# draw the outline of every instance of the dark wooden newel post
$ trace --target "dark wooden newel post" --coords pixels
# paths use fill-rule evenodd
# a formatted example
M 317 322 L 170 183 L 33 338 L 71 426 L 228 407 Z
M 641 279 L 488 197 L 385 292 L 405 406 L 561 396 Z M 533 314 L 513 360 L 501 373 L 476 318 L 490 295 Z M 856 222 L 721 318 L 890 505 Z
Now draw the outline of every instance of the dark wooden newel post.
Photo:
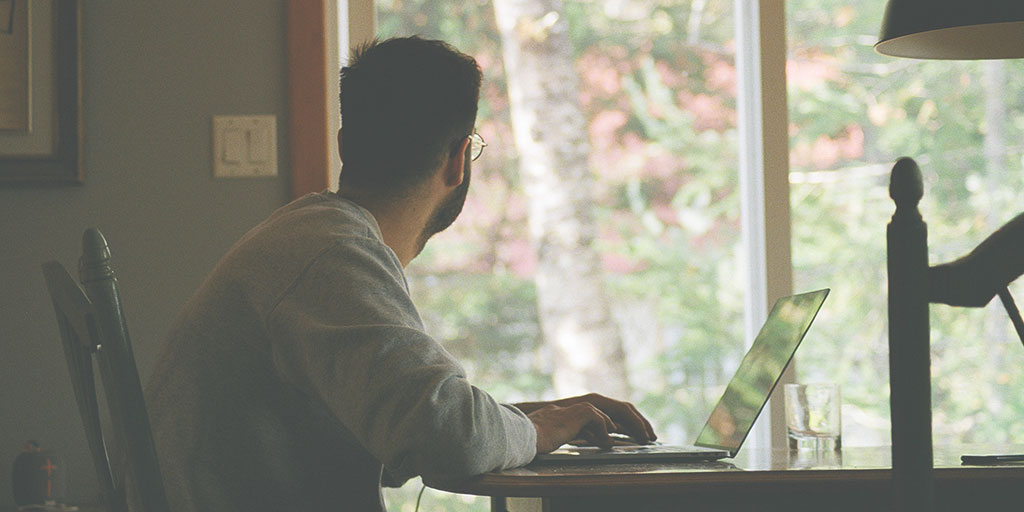
M 934 507 L 930 380 L 929 295 L 928 279 L 927 228 L 918 209 L 918 204 L 923 194 L 921 171 L 913 160 L 905 157 L 897 161 L 891 173 L 890 194 L 897 206 L 887 230 L 890 389 L 893 481 L 897 510 L 933 511 Z

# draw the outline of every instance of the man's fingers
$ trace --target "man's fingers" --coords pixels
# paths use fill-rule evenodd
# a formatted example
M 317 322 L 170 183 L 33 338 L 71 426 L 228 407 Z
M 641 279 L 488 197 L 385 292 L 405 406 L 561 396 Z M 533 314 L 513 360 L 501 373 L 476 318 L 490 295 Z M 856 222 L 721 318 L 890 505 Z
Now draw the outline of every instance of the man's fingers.
M 531 410 L 528 414 L 538 432 L 538 452 L 550 451 L 569 441 L 582 438 L 594 445 L 607 448 L 616 443 L 610 433 L 624 434 L 643 444 L 653 442 L 657 437 L 647 419 L 630 403 L 611 399 L 595 393 L 546 403 L 540 407 Z
M 626 402 L 618 402 L 618 407 L 621 411 L 618 420 L 622 428 L 622 432 L 630 435 L 641 441 L 648 442 L 655 440 L 657 436 L 654 432 L 653 428 L 647 420 L 636 408 L 633 404 Z
M 615 430 L 616 426 L 615 422 L 604 412 L 592 404 L 583 402 L 570 406 L 578 416 L 579 422 L 579 431 L 582 436 L 590 442 L 596 445 L 604 447 L 610 447 L 613 441 L 609 434 Z
M 585 401 L 593 404 L 598 408 L 605 412 L 615 420 L 615 426 L 613 430 L 630 436 L 643 443 L 653 442 L 657 437 L 650 423 L 632 403 L 617 400 L 595 393 L 584 397 Z
M 651 442 L 655 441 L 657 437 L 650 422 L 638 411 L 634 405 L 630 403 L 626 403 L 630 413 L 630 418 L 634 424 L 637 430 L 644 433 L 646 437 L 646 441 Z

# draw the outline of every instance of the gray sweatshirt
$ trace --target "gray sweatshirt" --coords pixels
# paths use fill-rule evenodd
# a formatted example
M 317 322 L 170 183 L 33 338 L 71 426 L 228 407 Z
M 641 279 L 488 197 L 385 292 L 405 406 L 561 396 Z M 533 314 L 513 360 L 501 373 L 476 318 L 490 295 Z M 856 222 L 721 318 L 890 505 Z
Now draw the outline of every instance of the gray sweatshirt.
M 468 382 L 460 364 L 426 333 L 412 301 L 400 262 L 384 241 L 372 214 L 353 203 L 327 192 L 307 195 L 282 208 L 243 237 L 218 264 L 178 317 L 145 392 L 158 453 L 172 511 L 383 510 L 380 486 L 382 467 L 399 482 L 419 474 L 427 481 L 445 481 L 528 463 L 535 455 L 536 433 L 529 419 L 515 407 L 501 404 Z

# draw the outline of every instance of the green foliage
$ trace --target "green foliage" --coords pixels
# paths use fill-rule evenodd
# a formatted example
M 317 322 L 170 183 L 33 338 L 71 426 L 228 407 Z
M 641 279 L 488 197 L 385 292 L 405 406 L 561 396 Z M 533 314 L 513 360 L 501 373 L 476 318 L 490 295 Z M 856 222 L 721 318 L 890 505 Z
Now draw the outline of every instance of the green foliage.
M 744 273 L 739 234 L 735 78 L 732 2 L 647 1 L 595 2 L 578 0 L 563 2 L 581 85 L 579 104 L 586 118 L 596 190 L 593 207 L 601 231 L 598 243 L 616 316 L 626 340 L 634 399 L 671 442 L 691 441 L 742 355 Z M 889 440 L 885 227 L 894 207 L 887 195 L 888 171 L 899 156 L 914 156 L 924 170 L 926 193 L 921 208 L 929 225 L 932 263 L 944 262 L 964 254 L 1019 210 L 1024 201 L 1024 170 L 1020 156 L 1024 125 L 1024 61 L 1005 61 L 1001 110 L 1006 115 L 997 158 L 982 151 L 995 122 L 986 111 L 985 63 L 913 61 L 882 56 L 873 52 L 885 0 L 787 0 L 787 19 L 793 268 L 796 290 L 832 287 L 833 292 L 797 356 L 800 381 L 832 380 L 842 384 L 847 444 L 884 444 Z M 409 269 L 410 284 L 429 330 L 465 363 L 473 381 L 504 401 L 551 399 L 551 361 L 541 338 L 532 271 L 536 261 L 527 241 L 527 217 L 511 132 L 500 44 L 489 1 L 383 0 L 378 2 L 381 35 L 417 33 L 446 40 L 477 57 L 486 75 L 478 127 L 490 144 L 483 158 L 474 163 L 473 186 L 463 218 L 433 241 Z M 932 307 L 933 403 L 936 442 L 1021 441 L 1024 437 L 1024 354 L 999 307 L 970 310 Z M 427 493 L 426 499 L 448 510 L 484 510 L 485 504 Z M 392 496 L 415 494 L 410 485 Z
M 400 488 L 394 489 L 384 488 L 385 504 L 389 512 L 434 512 L 438 511 L 451 512 L 484 512 L 490 510 L 489 501 L 486 497 L 466 495 L 457 495 L 433 489 L 429 487 L 424 487 L 420 478 L 414 478 Z
M 913 156 L 923 168 L 926 192 L 920 208 L 928 224 L 932 264 L 959 258 L 1018 211 L 1024 199 L 1020 150 L 1024 112 L 1020 80 L 1024 67 L 1018 60 L 996 63 L 1006 68 L 1002 104 L 996 108 L 1006 114 L 1005 139 L 995 142 L 999 158 L 992 162 L 982 150 L 992 127 L 984 102 L 991 93 L 984 85 L 985 63 L 901 60 L 874 54 L 871 50 L 884 1 L 790 0 L 787 33 L 790 49 L 790 93 L 792 163 L 793 258 L 797 289 L 831 285 L 835 291 L 800 354 L 798 370 L 802 380 L 836 380 L 843 384 L 844 401 L 862 423 L 846 426 L 860 445 L 888 441 L 888 394 L 878 390 L 888 382 L 884 229 L 893 208 L 885 190 L 891 165 L 899 156 Z M 932 306 L 932 357 L 934 429 L 936 442 L 1021 441 L 1020 416 L 1024 413 L 1022 351 L 997 303 L 981 311 Z M 843 138 L 852 129 L 863 134 L 859 150 Z M 814 73 L 814 80 L 800 78 Z
M 536 309 L 536 292 L 532 281 L 507 273 L 488 274 L 461 272 L 443 274 L 412 274 L 410 286 L 428 331 L 462 361 L 473 381 L 486 379 L 489 392 L 501 401 L 524 401 L 540 395 L 551 387 L 550 376 L 536 372 L 537 352 L 542 348 Z

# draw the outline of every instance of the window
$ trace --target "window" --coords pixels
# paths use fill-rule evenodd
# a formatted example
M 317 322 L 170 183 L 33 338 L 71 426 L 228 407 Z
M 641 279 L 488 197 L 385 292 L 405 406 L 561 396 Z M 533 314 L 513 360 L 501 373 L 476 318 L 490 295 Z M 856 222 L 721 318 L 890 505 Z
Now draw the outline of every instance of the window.
M 429 330 L 465 363 L 473 381 L 503 401 L 537 400 L 594 390 L 631 399 L 655 422 L 664 441 L 691 443 L 752 339 L 748 323 L 758 328 L 768 305 L 747 295 L 765 293 L 765 265 L 750 265 L 744 240 L 764 235 L 744 235 L 743 194 L 761 194 L 761 188 L 741 186 L 741 166 L 760 174 L 760 151 L 741 148 L 741 138 L 760 137 L 760 126 L 738 114 L 738 93 L 747 92 L 759 101 L 757 84 L 742 83 L 737 60 L 737 24 L 756 21 L 756 12 L 737 17 L 729 0 L 566 2 L 558 9 L 511 21 L 518 13 L 538 7 L 529 1 L 378 0 L 377 35 L 384 36 L 415 34 L 442 39 L 477 58 L 485 74 L 477 128 L 489 145 L 473 168 L 473 184 L 462 218 L 435 239 L 407 269 L 414 295 Z M 388 495 L 390 501 L 415 499 L 416 485 Z M 530 98 L 530 106 L 517 101 L 516 91 L 549 93 Z M 542 75 L 556 75 L 559 79 L 540 85 Z M 788 245 L 782 274 L 788 282 Z M 748 57 L 746 70 L 759 63 Z M 758 41 L 747 46 L 757 54 Z M 744 269 L 759 267 L 759 276 Z
M 914 156 L 924 171 L 925 193 L 921 208 L 928 225 L 932 264 L 961 257 L 1024 205 L 1023 105 L 1022 61 L 959 62 L 895 59 L 873 53 L 885 0 L 767 0 L 760 2 L 761 42 L 784 35 L 787 45 L 753 47 L 764 61 L 787 58 L 788 129 L 761 132 L 764 156 L 739 142 L 744 120 L 736 117 L 737 99 L 749 91 L 736 68 L 757 69 L 728 52 L 738 46 L 731 34 L 758 27 L 749 17 L 752 2 L 603 0 L 565 3 L 563 11 L 523 30 L 568 19 L 572 66 L 581 78 L 578 105 L 584 114 L 593 182 L 590 186 L 602 283 L 611 300 L 614 322 L 629 347 L 627 363 L 633 394 L 670 440 L 688 440 L 743 350 L 738 344 L 703 344 L 710 336 L 738 340 L 743 316 L 756 317 L 756 294 L 744 301 L 743 292 L 767 281 L 770 295 L 780 295 L 791 272 L 797 291 L 829 286 L 834 290 L 798 355 L 799 381 L 834 380 L 843 385 L 846 445 L 871 445 L 889 442 L 885 229 L 894 207 L 887 196 L 889 170 L 898 156 Z M 446 39 L 482 60 L 487 85 L 481 102 L 480 129 L 491 146 L 474 168 L 474 193 L 464 217 L 409 269 L 431 330 L 467 363 L 476 381 L 503 400 L 552 396 L 553 372 L 550 349 L 543 346 L 534 273 L 538 264 L 525 231 L 530 214 L 512 134 L 501 41 L 489 1 L 379 0 L 379 34 L 417 33 Z M 933 429 L 936 443 L 987 441 L 1021 442 L 1023 353 L 998 303 L 979 310 L 932 306 Z M 760 157 L 766 179 L 783 168 L 789 197 L 739 191 L 743 174 L 728 170 Z M 766 231 L 751 260 L 768 259 L 764 274 L 746 279 L 741 226 L 754 222 Z M 356 41 L 374 25 L 370 0 L 352 0 L 350 29 Z M 787 110 L 765 113 L 782 102 L 760 95 L 764 126 L 787 117 Z M 466 497 L 447 497 L 449 509 L 486 510 L 485 503 Z M 781 86 L 782 79 L 761 76 L 764 89 Z M 681 403 L 687 415 L 674 417 L 668 400 Z M 750 204 L 763 198 L 766 222 Z M 388 495 L 390 503 L 412 493 L 408 488 Z M 1021 300 L 1024 286 L 1017 282 L 1010 290 Z M 740 208 L 755 210 L 748 218 L 736 217 Z
M 722 381 L 721 369 L 742 347 L 742 274 L 735 272 L 740 263 L 733 51 L 725 45 L 732 36 L 731 4 L 709 1 L 704 12 L 692 13 L 689 5 L 566 3 L 564 11 L 536 21 L 543 25 L 562 15 L 568 19 L 571 48 L 545 50 L 550 61 L 573 70 L 564 76 L 579 78 L 578 85 L 535 100 L 545 102 L 536 113 L 560 111 L 557 120 L 536 122 L 536 126 L 579 123 L 578 127 L 551 126 L 544 147 L 529 146 L 532 155 L 521 155 L 508 88 L 518 78 L 507 76 L 491 4 L 434 1 L 414 4 L 379 2 L 378 34 L 387 35 L 417 33 L 446 40 L 480 60 L 485 77 L 477 129 L 489 143 L 485 157 L 474 163 L 473 187 L 462 218 L 449 231 L 435 238 L 409 269 L 413 289 L 431 330 L 469 364 L 476 380 L 506 400 L 552 398 L 559 371 L 570 366 L 573 355 L 546 344 L 542 324 L 573 315 L 576 308 L 592 312 L 594 323 L 608 322 L 626 349 L 627 366 L 643 371 L 664 357 L 683 361 L 683 367 L 667 369 L 664 379 Z M 601 287 L 580 287 L 594 296 L 555 295 L 561 290 L 546 290 L 564 303 L 542 311 L 544 278 L 560 289 L 588 283 L 569 283 L 569 278 L 600 281 Z M 552 242 L 557 257 L 574 260 L 570 266 L 544 260 L 538 253 L 539 237 L 555 237 L 555 231 L 581 241 L 566 248 Z M 540 155 L 552 164 L 536 170 L 521 164 L 524 159 Z M 595 361 L 608 380 L 616 379 L 614 361 Z M 704 30 L 688 39 L 679 36 L 690 23 Z M 683 434 L 694 434 L 699 418 L 687 418 Z M 641 387 L 661 379 L 639 377 L 629 387 Z M 595 241 L 587 246 L 587 230 L 595 231 Z M 722 347 L 722 340 L 737 340 L 736 347 Z M 567 393 L 585 391 L 568 383 Z M 686 400 L 704 401 L 703 392 Z M 549 154 L 567 152 L 565 160 Z M 574 329 L 574 337 L 590 336 Z
M 884 0 L 788 0 L 787 15 L 793 265 L 796 288 L 833 287 L 828 306 L 832 314 L 819 320 L 801 351 L 798 372 L 801 381 L 832 380 L 841 382 L 844 402 L 844 445 L 882 445 L 890 442 L 885 230 L 894 209 L 887 190 L 892 163 L 900 156 L 912 156 L 921 166 L 926 190 L 920 207 L 929 229 L 930 263 L 943 263 L 965 255 L 994 230 L 1019 213 L 1024 200 L 1021 141 L 1024 128 L 1024 84 L 1012 78 L 1023 74 L 1022 61 L 921 61 L 880 56 L 873 51 L 885 5 Z M 933 438 L 936 444 L 984 442 L 1022 442 L 1024 430 L 1019 420 L 1024 414 L 1024 352 L 998 299 L 986 308 L 973 310 L 936 305 L 931 308 Z M 1019 298 L 1024 292 L 1019 283 L 1010 289 Z

